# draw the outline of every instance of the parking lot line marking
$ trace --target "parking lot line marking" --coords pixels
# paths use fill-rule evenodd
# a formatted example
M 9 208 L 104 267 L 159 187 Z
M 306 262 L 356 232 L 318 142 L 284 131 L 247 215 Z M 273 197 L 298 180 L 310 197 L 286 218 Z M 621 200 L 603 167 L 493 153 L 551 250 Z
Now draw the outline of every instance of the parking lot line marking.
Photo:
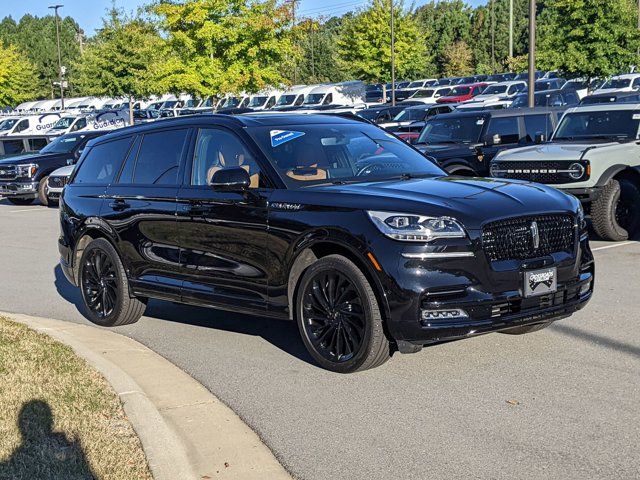
M 32 212 L 35 211 L 44 211 L 49 209 L 37 208 L 36 209 L 32 208 L 30 209 L 26 209 L 10 210 L 9 213 Z
M 608 249 L 621 247 L 632 244 L 636 244 L 639 242 L 633 241 L 625 241 L 627 242 L 618 243 L 616 244 L 603 246 L 594 248 L 593 251 L 596 251 Z

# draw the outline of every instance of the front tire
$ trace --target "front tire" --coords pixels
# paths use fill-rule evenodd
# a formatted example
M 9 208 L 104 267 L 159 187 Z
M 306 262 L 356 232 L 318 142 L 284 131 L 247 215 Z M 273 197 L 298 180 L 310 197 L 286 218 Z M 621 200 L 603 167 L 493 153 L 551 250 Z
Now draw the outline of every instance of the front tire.
M 49 206 L 48 191 L 48 176 L 44 176 L 40 181 L 38 187 L 38 199 L 43 206 Z
M 90 321 L 101 326 L 109 327 L 118 326 L 134 323 L 142 316 L 146 307 L 146 302 L 142 300 L 129 295 L 129 283 L 121 261 L 114 247 L 105 239 L 99 238 L 90 242 L 85 249 L 80 260 L 79 277 L 79 282 L 87 316 Z
M 615 241 L 624 241 L 637 232 L 640 225 L 640 191 L 634 183 L 626 179 L 610 180 L 601 191 L 593 202 L 591 208 L 591 215 L 593 227 L 597 235 L 603 239 Z
M 353 262 L 339 255 L 329 255 L 318 260 L 306 270 L 298 285 L 296 299 L 296 318 L 301 336 L 306 348 L 319 365 L 328 370 L 340 373 L 351 373 L 380 366 L 390 358 L 391 348 L 383 330 L 383 321 L 378 302 L 369 282 L 363 273 Z

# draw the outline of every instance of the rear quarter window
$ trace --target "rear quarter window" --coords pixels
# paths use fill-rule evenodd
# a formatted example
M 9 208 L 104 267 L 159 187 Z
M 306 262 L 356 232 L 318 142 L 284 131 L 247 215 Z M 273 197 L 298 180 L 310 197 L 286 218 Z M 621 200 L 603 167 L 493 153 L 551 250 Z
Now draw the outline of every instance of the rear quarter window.
M 124 158 L 128 151 L 133 137 L 126 137 L 93 146 L 88 152 L 84 159 L 78 167 L 72 184 L 83 184 L 106 185 L 110 184 L 119 170 Z

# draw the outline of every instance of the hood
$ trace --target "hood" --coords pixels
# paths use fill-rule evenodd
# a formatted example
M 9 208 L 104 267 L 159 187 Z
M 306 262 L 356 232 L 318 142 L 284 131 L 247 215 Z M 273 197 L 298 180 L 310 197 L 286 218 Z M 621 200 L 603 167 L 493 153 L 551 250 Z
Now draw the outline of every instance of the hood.
M 55 153 L 41 154 L 37 152 L 32 152 L 34 153 L 29 153 L 17 155 L 6 158 L 0 160 L 0 165 L 15 165 L 22 164 L 37 163 L 38 161 L 54 159 L 58 157 L 62 158 L 69 157 L 71 154 L 63 154 Z
M 75 167 L 75 163 L 71 165 L 67 165 L 57 169 L 53 171 L 50 175 L 51 176 L 55 176 L 66 177 L 70 176 L 73 171 Z
M 335 193 L 340 193 L 340 205 L 369 210 L 394 211 L 439 216 L 450 216 L 459 220 L 469 229 L 479 229 L 484 223 L 506 217 L 532 215 L 553 212 L 576 212 L 579 203 L 575 198 L 556 189 L 535 183 L 508 180 L 460 177 L 434 177 L 405 180 L 399 180 L 341 185 L 319 185 L 303 189 L 306 196 L 313 192 L 319 195 L 311 200 L 326 203 L 335 202 Z
M 501 152 L 497 155 L 496 160 L 553 160 L 562 161 L 579 160 L 587 149 L 591 149 L 595 148 L 599 149 L 616 145 L 621 145 L 617 142 L 610 142 L 594 144 L 595 143 L 586 143 L 582 142 L 553 142 L 508 150 Z
M 458 103 L 473 98 L 475 98 L 468 94 L 464 94 L 466 95 L 449 96 L 441 97 L 437 99 L 437 103 Z
M 451 144 L 417 144 L 413 146 L 426 155 L 434 157 L 437 159 L 468 155 L 471 151 L 471 145 L 467 143 L 455 143 Z

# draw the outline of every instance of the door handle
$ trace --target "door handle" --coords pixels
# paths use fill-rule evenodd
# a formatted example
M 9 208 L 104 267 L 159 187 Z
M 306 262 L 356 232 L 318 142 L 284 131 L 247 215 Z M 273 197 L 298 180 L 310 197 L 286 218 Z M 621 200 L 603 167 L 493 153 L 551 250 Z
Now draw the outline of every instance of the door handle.
M 192 204 L 185 206 L 184 209 L 187 213 L 193 216 L 203 215 L 209 211 L 208 207 L 205 206 L 201 204 Z
M 122 199 L 116 199 L 110 203 L 109 204 L 109 205 L 113 210 L 118 211 L 122 211 L 128 209 L 131 205 L 127 203 Z

